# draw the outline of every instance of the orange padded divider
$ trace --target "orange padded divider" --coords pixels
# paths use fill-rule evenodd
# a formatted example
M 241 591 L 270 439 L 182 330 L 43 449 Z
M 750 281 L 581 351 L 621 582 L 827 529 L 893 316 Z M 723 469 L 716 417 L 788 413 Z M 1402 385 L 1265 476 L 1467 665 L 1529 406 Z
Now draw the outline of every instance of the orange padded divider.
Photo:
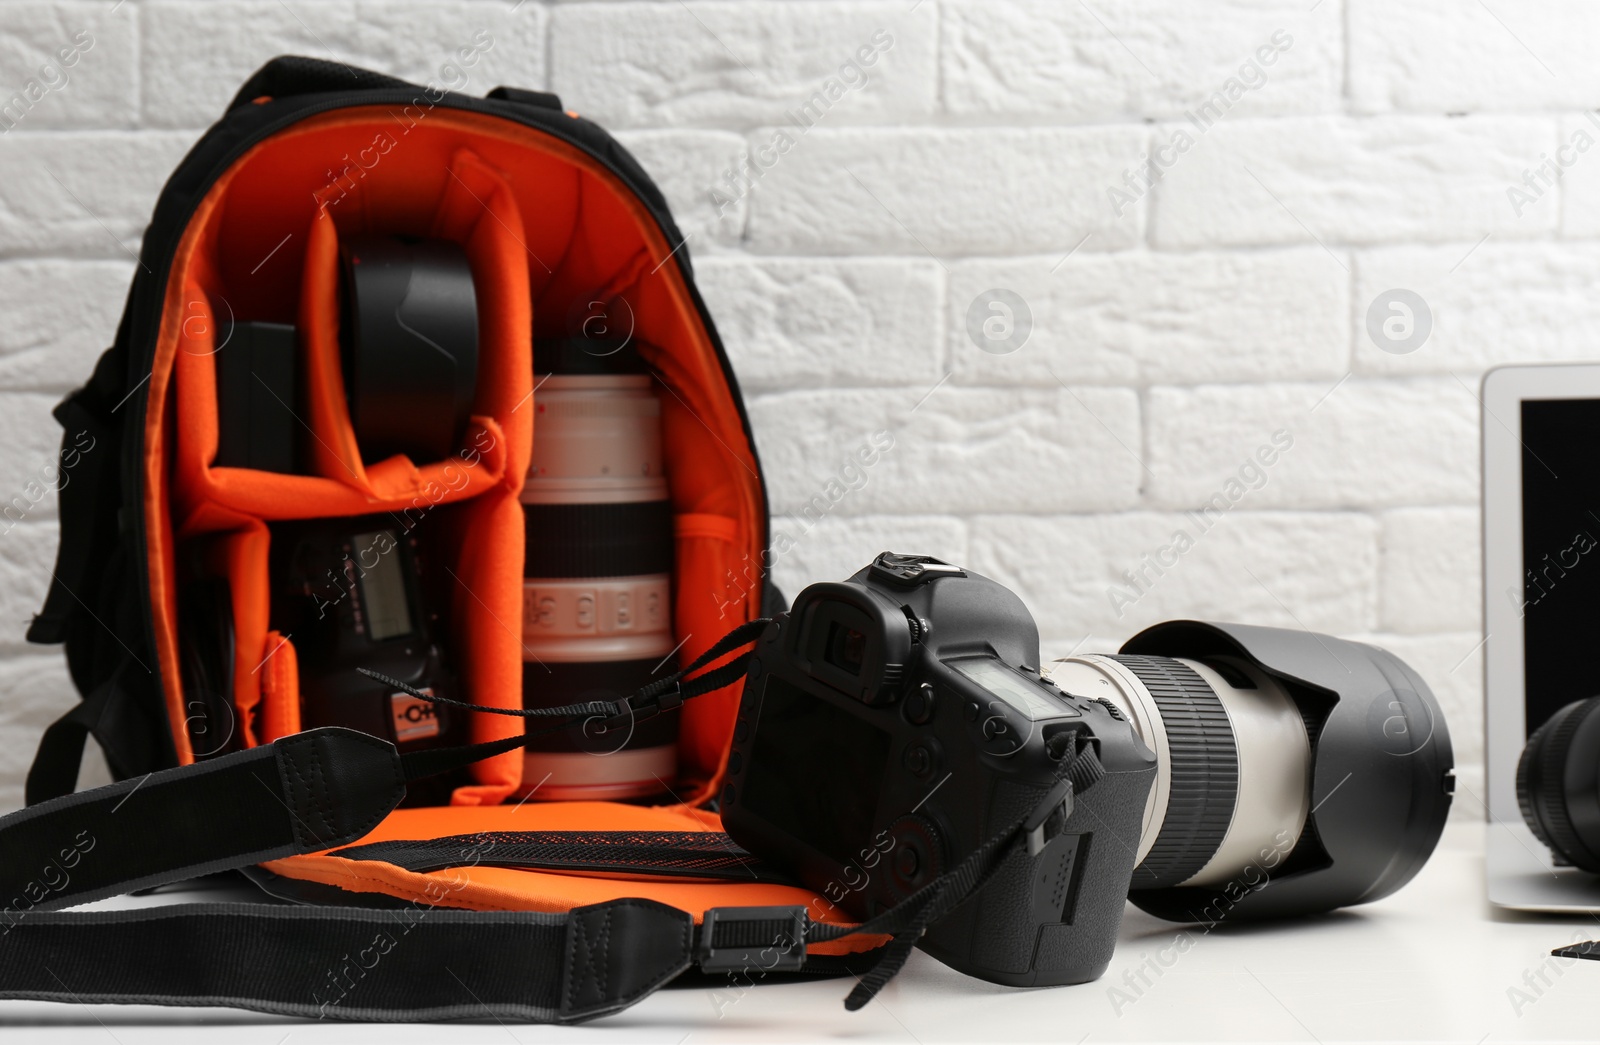
M 289 639 L 275 631 L 268 631 L 265 637 L 265 650 L 261 662 L 250 670 L 258 676 L 262 696 L 261 712 L 256 725 L 260 742 L 266 743 L 301 731 L 300 716 L 297 653 Z
M 268 621 L 270 597 L 268 575 L 269 534 L 264 523 L 253 520 L 243 529 L 219 535 L 206 541 L 203 564 L 208 575 L 227 579 L 233 616 L 234 650 L 232 703 L 236 718 L 231 729 L 246 747 L 282 734 L 261 738 L 253 721 L 263 693 L 261 663 L 268 650 Z M 202 753 L 214 754 L 222 750 L 228 738 L 219 736 L 209 750 L 202 744 Z
M 735 568 L 735 549 L 739 547 L 739 526 L 730 516 L 706 513 L 679 514 L 675 522 L 677 576 L 710 579 L 697 585 L 679 584 L 674 600 L 674 620 L 678 634 L 690 636 L 685 645 L 685 658 L 695 657 L 744 620 L 746 597 L 751 594 L 759 601 L 759 578 L 744 578 Z M 732 717 L 736 714 L 740 688 L 734 685 L 685 703 L 681 711 L 680 745 L 684 750 L 684 760 L 691 766 L 717 766 L 730 741 Z M 743 592 L 737 585 L 739 581 L 757 586 L 754 593 Z

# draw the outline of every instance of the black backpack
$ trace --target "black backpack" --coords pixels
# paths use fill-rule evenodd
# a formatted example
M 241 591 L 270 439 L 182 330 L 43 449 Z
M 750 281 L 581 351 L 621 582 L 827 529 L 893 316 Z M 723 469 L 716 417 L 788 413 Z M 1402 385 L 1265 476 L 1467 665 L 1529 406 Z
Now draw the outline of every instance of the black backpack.
M 479 1016 L 572 1022 L 627 1006 L 684 970 L 784 972 L 806 963 L 805 904 L 816 895 L 788 884 L 728 880 L 747 871 L 708 806 L 723 776 L 748 643 L 765 606 L 782 604 L 767 580 L 768 505 L 743 401 L 663 196 L 627 150 L 547 93 L 502 87 L 472 98 L 321 60 L 283 56 L 256 72 L 174 172 L 157 203 L 115 340 L 86 384 L 56 407 L 70 481 L 60 489 L 60 548 L 51 586 L 28 640 L 63 645 L 81 701 L 46 730 L 27 782 L 27 808 L 0 820 L 0 998 L 228 1005 L 295 1015 L 414 1019 Z M 298 731 L 290 640 L 269 630 L 260 611 L 270 519 L 436 511 L 454 538 L 445 564 L 461 575 L 462 669 L 472 701 L 511 712 L 521 707 L 522 657 L 512 623 L 520 611 L 524 535 L 517 502 L 531 439 L 532 337 L 600 319 L 626 323 L 670 397 L 661 397 L 674 520 L 674 610 L 684 668 L 639 700 L 652 711 L 682 707 L 677 775 L 668 804 L 500 803 L 519 783 L 523 721 L 510 715 L 471 715 L 473 746 L 398 754 L 390 743 L 344 728 Z M 328 353 L 338 328 L 330 271 L 341 235 L 376 230 L 456 240 L 473 262 L 481 313 L 473 472 L 460 488 L 404 457 L 362 466 Z M 231 321 L 298 323 L 317 467 L 306 476 L 218 466 L 213 360 Z M 233 615 L 233 680 L 210 691 L 176 607 L 183 573 L 193 561 L 225 575 Z M 236 869 L 284 903 L 186 905 L 87 915 L 52 910 L 227 869 Z M 471 770 L 448 804 L 396 810 L 408 783 L 450 766 Z M 664 886 L 633 874 L 644 865 L 697 871 L 695 904 L 659 902 Z M 73 794 L 87 736 L 102 747 L 117 784 Z M 879 936 L 831 944 L 833 952 L 874 949 Z M 811 943 L 850 935 L 838 924 Z M 432 868 L 456 872 L 444 889 Z

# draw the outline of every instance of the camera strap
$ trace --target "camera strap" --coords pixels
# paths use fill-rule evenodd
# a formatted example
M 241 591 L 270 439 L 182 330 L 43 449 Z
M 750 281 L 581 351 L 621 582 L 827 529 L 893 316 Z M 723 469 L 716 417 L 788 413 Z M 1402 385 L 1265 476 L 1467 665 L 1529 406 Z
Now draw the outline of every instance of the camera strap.
M 413 781 L 465 767 L 483 759 L 524 747 L 529 741 L 579 724 L 600 726 L 606 729 L 622 728 L 681 706 L 683 702 L 735 683 L 744 677 L 751 654 L 746 652 L 710 670 L 703 669 L 757 639 L 772 619 L 760 617 L 736 627 L 684 668 L 644 687 L 622 700 L 599 700 L 545 708 L 515 709 L 494 708 L 438 697 L 366 668 L 356 669 L 372 678 L 421 700 L 474 712 L 530 719 L 553 718 L 565 720 L 555 725 L 499 740 L 464 746 L 416 751 L 399 756 L 407 780 Z M 704 671 L 692 679 L 687 676 Z

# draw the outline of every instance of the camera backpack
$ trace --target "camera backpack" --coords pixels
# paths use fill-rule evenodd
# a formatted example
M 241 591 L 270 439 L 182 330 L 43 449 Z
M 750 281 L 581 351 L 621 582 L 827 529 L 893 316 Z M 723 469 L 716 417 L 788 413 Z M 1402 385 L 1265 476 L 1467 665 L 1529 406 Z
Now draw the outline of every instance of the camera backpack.
M 715 804 L 725 769 L 745 664 L 732 658 L 776 596 L 764 576 L 769 506 L 738 384 L 694 281 L 688 251 L 659 190 L 616 140 L 545 93 L 500 87 L 479 99 L 321 60 L 282 56 L 255 73 L 172 174 L 156 205 L 115 340 L 86 384 L 56 407 L 74 474 L 60 490 L 60 548 L 47 601 L 27 632 L 31 642 L 63 644 L 80 702 L 46 730 L 27 781 L 27 808 L 1 820 L 0 997 L 227 1005 L 306 1016 L 400 1019 L 484 1016 L 568 1023 L 619 1010 L 690 968 L 747 978 L 796 969 L 835 973 L 892 934 L 799 933 L 815 894 L 772 875 L 721 835 Z M 349 729 L 299 730 L 293 639 L 267 627 L 268 522 L 388 512 L 426 514 L 440 536 L 432 552 L 455 580 L 441 610 L 468 701 L 507 712 L 522 708 L 523 485 L 535 414 L 531 337 L 564 330 L 594 300 L 625 317 L 663 387 L 662 424 L 674 519 L 674 615 L 680 662 L 701 675 L 656 687 L 651 708 L 681 715 L 677 775 L 662 803 L 505 801 L 521 783 L 523 718 L 470 713 L 472 748 L 398 755 L 392 745 Z M 459 482 L 450 461 L 419 465 L 404 457 L 362 463 L 338 383 L 336 270 L 340 238 L 378 230 L 456 241 L 472 264 L 479 300 L 479 373 L 468 436 L 475 464 Z M 238 321 L 296 324 L 301 336 L 312 475 L 219 466 L 214 352 Z M 191 631 L 178 625 L 180 564 L 199 557 L 226 580 L 233 625 L 232 698 L 212 707 L 188 692 Z M 227 869 L 239 869 L 279 902 L 158 906 L 126 911 L 53 913 L 56 909 Z M 436 806 L 397 808 L 407 783 L 451 763 L 472 775 Z M 81 755 L 92 734 L 118 783 L 74 794 Z M 838 913 L 815 906 L 811 919 L 838 922 Z

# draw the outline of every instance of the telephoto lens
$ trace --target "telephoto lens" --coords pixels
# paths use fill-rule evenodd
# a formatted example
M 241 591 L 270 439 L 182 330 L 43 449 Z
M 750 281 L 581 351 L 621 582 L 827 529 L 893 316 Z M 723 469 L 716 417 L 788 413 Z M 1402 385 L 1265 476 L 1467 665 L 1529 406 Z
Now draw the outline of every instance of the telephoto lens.
M 522 496 L 527 527 L 523 612 L 524 704 L 531 708 L 619 698 L 674 670 L 671 587 L 674 551 L 672 509 L 663 464 L 661 405 L 653 379 L 633 343 L 580 336 L 535 340 L 535 432 L 531 462 Z M 597 719 L 541 737 L 526 750 L 522 794 L 550 800 L 643 798 L 667 790 L 676 772 L 677 715 L 668 714 L 608 729 Z
M 1175 621 L 1154 626 L 1129 640 L 1117 655 L 1082 655 L 1055 662 L 1048 677 L 1070 693 L 1105 700 L 1120 711 L 1157 756 L 1158 775 L 1145 806 L 1129 899 L 1154 915 L 1177 920 L 1244 919 L 1309 914 L 1382 898 L 1411 880 L 1433 850 L 1443 829 L 1453 790 L 1453 755 L 1442 713 L 1426 683 L 1402 660 L 1382 649 L 1315 633 L 1254 626 Z
M 1533 834 L 1562 862 L 1590 872 L 1600 873 L 1600 713 L 1600 696 L 1570 703 L 1556 712 L 1530 736 L 1519 759 L 1516 777 L 1517 795 L 1522 816 Z

